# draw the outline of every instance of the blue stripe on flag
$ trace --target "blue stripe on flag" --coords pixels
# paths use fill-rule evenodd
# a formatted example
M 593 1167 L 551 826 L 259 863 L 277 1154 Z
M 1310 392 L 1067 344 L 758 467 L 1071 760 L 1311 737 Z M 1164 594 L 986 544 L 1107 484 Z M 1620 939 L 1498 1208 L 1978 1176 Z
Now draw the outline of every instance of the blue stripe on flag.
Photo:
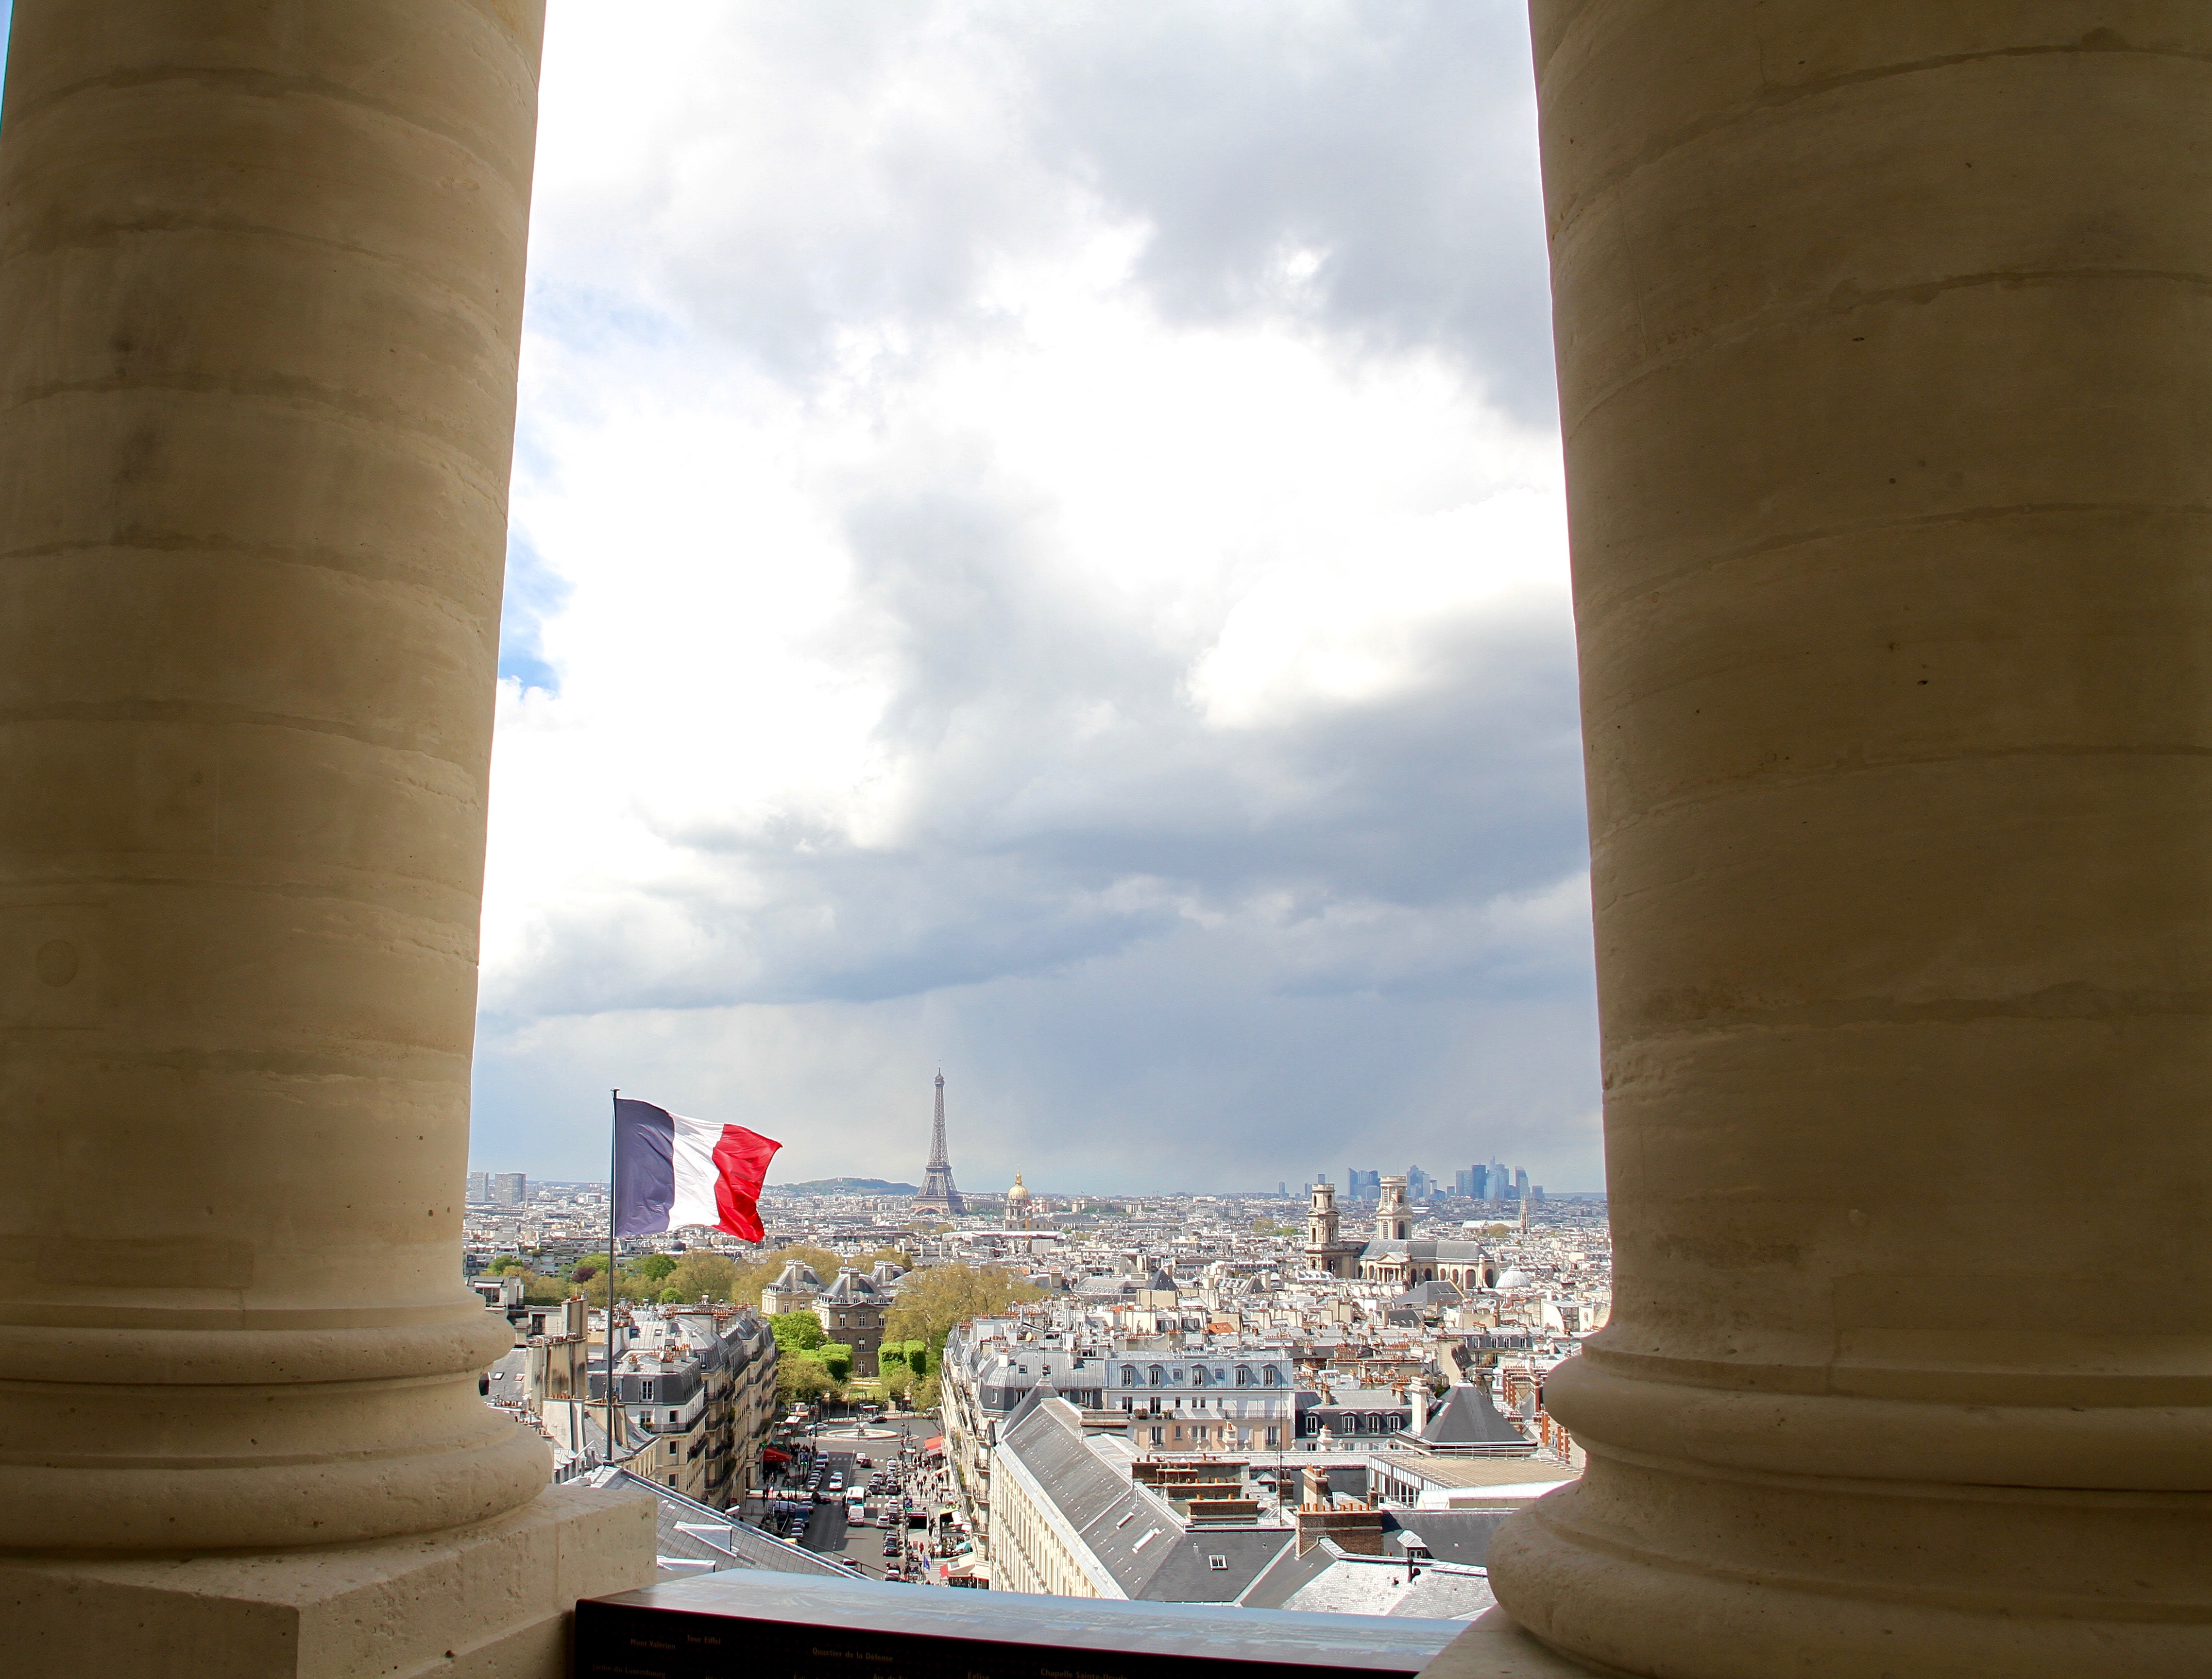
M 638 1100 L 617 1098 L 615 1104 L 616 1206 L 615 1231 L 617 1237 L 666 1232 L 675 1191 L 673 1154 L 674 1120 L 667 1110 Z

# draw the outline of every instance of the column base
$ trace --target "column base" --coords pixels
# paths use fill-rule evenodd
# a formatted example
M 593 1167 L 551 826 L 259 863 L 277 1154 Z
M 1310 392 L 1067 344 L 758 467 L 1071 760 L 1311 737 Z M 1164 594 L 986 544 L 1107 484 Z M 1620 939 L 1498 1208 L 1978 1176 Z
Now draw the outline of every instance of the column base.
M 469 1528 L 314 1550 L 166 1560 L 0 1555 L 0 1627 L 6 1627 L 9 1670 L 45 1675 L 140 1674 L 153 1679 L 349 1679 L 438 1674 L 459 1679 L 565 1679 L 569 1612 L 575 1599 L 648 1585 L 654 1577 L 654 1500 L 643 1494 L 566 1486 L 550 1489 L 517 1510 Z
M 2195 1679 L 2212 1670 L 2212 1500 L 2198 1495 L 1814 1483 L 1684 1475 L 1610 1461 L 1594 1454 L 1583 1477 L 1514 1517 L 1491 1542 L 1491 1581 L 1501 1603 L 1546 1642 L 1607 1673 L 1649 1679 Z
M 1510 1619 L 1502 1609 L 1493 1608 L 1480 1614 L 1422 1670 L 1418 1679 L 1599 1679 L 1617 1670 L 1589 1666 L 1553 1651 Z

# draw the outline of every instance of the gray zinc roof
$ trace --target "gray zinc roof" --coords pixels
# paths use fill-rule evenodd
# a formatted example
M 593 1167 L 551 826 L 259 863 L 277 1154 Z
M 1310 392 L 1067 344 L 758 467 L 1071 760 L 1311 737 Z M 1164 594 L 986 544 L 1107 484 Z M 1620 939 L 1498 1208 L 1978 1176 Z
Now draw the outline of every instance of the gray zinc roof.
M 1440 1446 L 1474 1445 L 1527 1445 L 1528 1438 L 1497 1410 L 1486 1389 L 1463 1384 L 1452 1387 L 1419 1438 L 1427 1444 Z
M 1295 1551 L 1295 1533 L 1285 1528 L 1200 1528 L 1181 1534 L 1170 1544 L 1165 1535 L 1151 1548 L 1162 1553 L 1140 1595 L 1146 1601 L 1205 1603 L 1233 1603 L 1286 1551 Z
M 1018 1457 L 1128 1598 L 1158 1602 L 1233 1603 L 1295 1538 L 1288 1529 L 1187 1528 L 1170 1506 L 1100 1457 L 1082 1436 L 1079 1414 L 1063 1400 L 1032 1394 L 1008 1420 L 998 1450 Z

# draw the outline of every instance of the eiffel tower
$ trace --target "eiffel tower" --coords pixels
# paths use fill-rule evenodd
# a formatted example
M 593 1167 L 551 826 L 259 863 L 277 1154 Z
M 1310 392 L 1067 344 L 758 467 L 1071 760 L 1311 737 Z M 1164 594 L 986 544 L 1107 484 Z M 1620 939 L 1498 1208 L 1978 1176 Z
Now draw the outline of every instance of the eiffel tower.
M 944 1102 L 945 1079 L 940 1069 L 935 1078 L 935 1107 L 932 1147 L 924 1183 L 912 1204 L 916 1212 L 933 1212 L 948 1217 L 964 1214 L 964 1201 L 955 1183 L 947 1153 Z

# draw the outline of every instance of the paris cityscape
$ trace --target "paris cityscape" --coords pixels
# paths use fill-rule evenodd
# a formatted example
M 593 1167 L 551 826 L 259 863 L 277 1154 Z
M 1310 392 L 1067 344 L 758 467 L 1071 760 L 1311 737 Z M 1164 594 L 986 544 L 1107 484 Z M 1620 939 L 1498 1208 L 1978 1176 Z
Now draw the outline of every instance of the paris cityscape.
M 636 1482 L 662 1505 L 663 1566 L 679 1572 L 765 1566 L 1017 1592 L 1463 1619 L 1492 1603 L 1480 1562 L 1489 1534 L 1515 1509 L 1576 1477 L 1582 1453 L 1543 1405 L 1545 1378 L 1609 1316 L 1611 1247 L 1602 1195 L 1554 1195 L 1498 1160 L 1435 1171 L 1352 1166 L 1252 1192 L 1088 1195 L 1025 1184 L 963 1189 L 955 1171 L 941 1072 L 916 1181 L 850 1177 L 762 1186 L 759 1243 L 698 1226 L 617 1243 L 610 1330 L 606 1182 L 535 1182 L 519 1171 L 471 1175 L 464 1265 L 487 1305 L 514 1323 L 515 1350 L 486 1374 L 484 1397 L 546 1439 L 556 1481 Z M 1096 1542 L 1103 1515 L 1181 1536 L 1148 1552 Z M 1402 1536 L 1418 1521 L 1424 1567 L 1407 1571 Z
M 2212 1674 L 2212 4 L 1648 0 L 0 0 L 0 1675 L 235 1679 L 2185 1679 Z

